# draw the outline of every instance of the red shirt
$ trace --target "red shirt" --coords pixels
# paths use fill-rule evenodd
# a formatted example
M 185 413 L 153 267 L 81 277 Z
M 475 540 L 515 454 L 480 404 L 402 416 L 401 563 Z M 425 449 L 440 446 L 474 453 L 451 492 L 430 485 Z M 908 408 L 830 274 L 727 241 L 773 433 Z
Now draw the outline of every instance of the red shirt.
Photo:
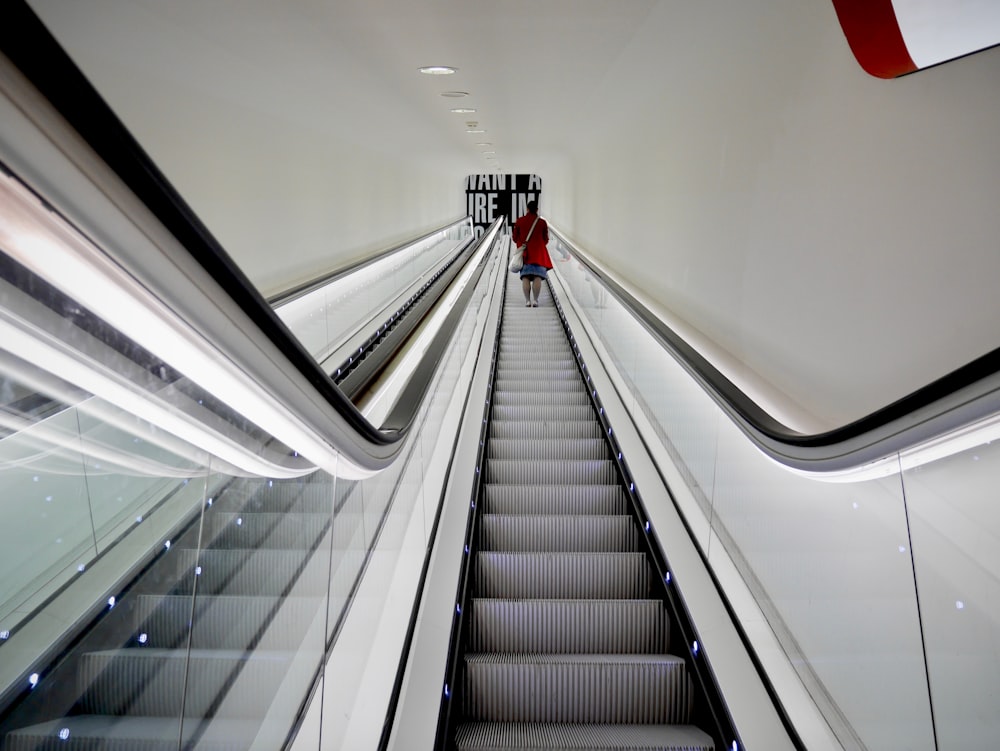
M 547 269 L 553 268 L 546 246 L 549 238 L 548 230 L 546 221 L 537 215 L 529 213 L 519 218 L 515 223 L 512 229 L 512 239 L 516 247 L 521 245 L 530 232 L 530 236 L 523 260 L 524 264 L 535 264 Z M 537 221 L 532 232 L 531 228 L 537 216 Z

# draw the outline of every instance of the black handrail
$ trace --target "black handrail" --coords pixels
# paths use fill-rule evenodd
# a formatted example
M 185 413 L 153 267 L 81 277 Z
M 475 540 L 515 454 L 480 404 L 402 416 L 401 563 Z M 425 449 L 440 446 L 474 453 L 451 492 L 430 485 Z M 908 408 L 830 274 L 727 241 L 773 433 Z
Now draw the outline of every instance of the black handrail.
M 550 226 L 550 233 L 572 250 L 578 261 L 605 286 L 635 319 L 686 369 L 717 404 L 762 451 L 786 466 L 810 471 L 827 472 L 857 468 L 938 437 L 1000 411 L 1000 348 L 995 349 L 902 398 L 848 424 L 819 433 L 807 434 L 791 429 L 766 412 L 699 352 L 619 284 L 600 269 L 571 241 Z
M 360 445 L 366 443 L 383 446 L 398 444 L 405 436 L 405 431 L 380 429 L 369 422 L 301 344 L 164 175 L 24 0 L 9 0 L 4 7 L 4 21 L 0 26 L 0 52 L 13 64 L 108 167 L 236 304 L 259 330 L 345 422 L 354 433 L 353 439 Z M 436 367 L 429 359 L 419 367 Z

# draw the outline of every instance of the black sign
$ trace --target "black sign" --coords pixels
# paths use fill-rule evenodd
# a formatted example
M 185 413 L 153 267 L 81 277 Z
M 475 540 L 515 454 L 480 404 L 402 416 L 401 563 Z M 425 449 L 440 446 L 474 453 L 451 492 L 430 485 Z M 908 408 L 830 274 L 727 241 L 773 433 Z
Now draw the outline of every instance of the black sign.
M 497 217 L 506 215 L 508 219 L 508 226 L 527 212 L 526 204 L 532 200 L 539 201 L 541 190 L 541 181 L 538 176 L 531 174 L 485 174 L 468 176 L 466 180 L 467 213 L 471 216 L 477 238 L 481 236 Z

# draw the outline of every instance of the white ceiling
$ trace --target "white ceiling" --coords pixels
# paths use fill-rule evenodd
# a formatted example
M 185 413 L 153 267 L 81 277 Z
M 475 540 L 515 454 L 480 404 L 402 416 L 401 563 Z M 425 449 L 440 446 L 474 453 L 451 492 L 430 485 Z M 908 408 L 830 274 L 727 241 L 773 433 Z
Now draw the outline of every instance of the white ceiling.
M 384 152 L 467 159 L 469 173 L 491 167 L 475 143 L 489 141 L 504 172 L 529 171 L 538 152 L 560 153 L 585 141 L 607 111 L 601 90 L 634 91 L 641 97 L 657 71 L 632 70 L 622 77 L 615 64 L 653 8 L 657 0 L 529 0 L 408 2 L 404 0 L 234 0 L 222 3 L 197 0 L 91 0 L 85 3 L 36 0 L 30 2 L 87 72 L 95 71 L 100 86 L 118 96 L 128 87 L 111 83 L 114 70 L 143 92 L 180 87 L 245 108 L 248 113 L 290 120 Z M 417 73 L 418 67 L 431 64 L 457 67 L 456 75 L 431 77 Z M 475 120 L 488 132 L 484 137 L 466 134 L 466 120 Z M 439 95 L 448 89 L 470 92 L 465 99 L 449 99 Z M 474 107 L 474 116 L 450 113 L 456 106 Z

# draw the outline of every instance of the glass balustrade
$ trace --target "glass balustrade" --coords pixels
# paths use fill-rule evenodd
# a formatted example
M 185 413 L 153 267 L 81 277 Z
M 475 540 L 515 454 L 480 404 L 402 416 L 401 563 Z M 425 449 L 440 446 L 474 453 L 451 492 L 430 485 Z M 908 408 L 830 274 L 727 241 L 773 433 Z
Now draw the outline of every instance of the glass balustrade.
M 0 738 L 96 737 L 115 732 L 133 732 L 136 738 L 176 738 L 186 747 L 209 746 L 220 739 L 247 748 L 277 748 L 286 740 L 353 607 L 384 608 L 386 600 L 353 604 L 363 574 L 391 570 L 402 556 L 421 561 L 442 487 L 426 487 L 428 460 L 451 446 L 441 418 L 460 387 L 458 375 L 475 350 L 470 345 L 490 274 L 484 274 L 416 419 L 399 461 L 363 481 L 338 478 L 336 465 L 319 469 L 187 380 L 182 371 L 113 334 L 113 322 L 99 321 L 8 259 L 0 290 L 0 323 L 16 335 L 0 337 L 0 475 L 5 503 L 0 538 L 0 687 L 8 708 L 0 720 Z M 397 284 L 418 265 L 453 248 L 465 230 L 456 227 L 420 247 L 393 273 Z M 257 462 L 273 462 L 274 474 L 252 471 L 213 454 L 209 447 L 237 442 Z M 189 419 L 162 423 L 127 408 L 132 402 L 163 406 L 162 414 Z M 376 653 L 373 638 L 345 646 L 354 654 Z M 403 534 L 415 518 L 421 534 L 414 540 Z M 188 440 L 195 429 L 203 430 L 212 440 Z M 371 554 L 377 541 L 382 558 L 374 568 Z M 331 694 L 342 675 L 325 684 Z
M 370 323 L 388 308 L 390 314 L 411 295 L 462 245 L 472 237 L 471 217 L 463 220 L 403 247 L 347 274 L 338 276 L 276 305 L 275 311 L 319 363 L 331 358 L 357 332 L 367 335 L 371 333 Z M 376 326 L 384 323 L 384 317 L 374 321 Z
M 867 479 L 808 476 L 780 466 L 757 449 L 676 362 L 578 259 L 578 250 L 557 235 L 553 242 L 553 258 L 570 257 L 556 269 L 624 387 L 627 405 L 662 464 L 668 464 L 684 488 L 674 488 L 676 501 L 710 565 L 722 572 L 734 565 L 809 694 L 846 748 L 899 749 L 974 749 L 988 747 L 1000 726 L 992 706 L 1000 686 L 1000 653 L 997 649 L 1000 594 L 999 515 L 993 502 L 1000 465 L 999 449 L 988 444 L 907 470 Z

